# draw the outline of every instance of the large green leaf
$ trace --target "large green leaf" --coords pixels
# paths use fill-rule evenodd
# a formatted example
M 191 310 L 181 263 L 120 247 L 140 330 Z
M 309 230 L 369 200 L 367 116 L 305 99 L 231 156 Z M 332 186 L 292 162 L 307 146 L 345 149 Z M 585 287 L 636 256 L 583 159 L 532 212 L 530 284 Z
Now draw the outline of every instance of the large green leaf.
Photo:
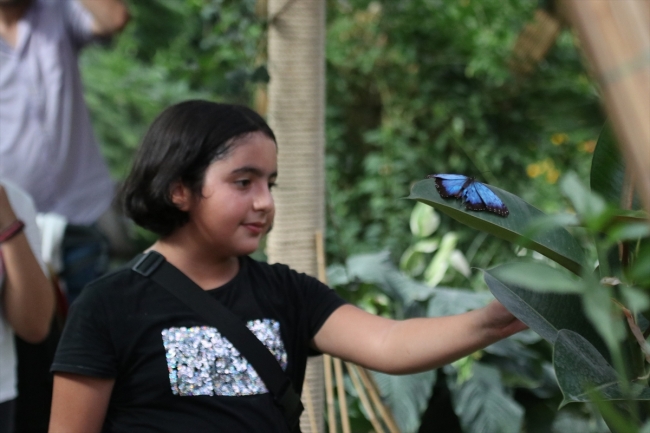
M 565 329 L 559 331 L 554 346 L 553 362 L 558 382 L 564 396 L 561 406 L 573 402 L 586 402 L 596 398 L 600 400 L 650 400 L 650 388 L 634 383 L 623 383 L 614 369 L 603 357 L 593 345 L 578 333 Z
M 605 357 L 609 358 L 609 354 L 605 344 L 584 314 L 581 297 L 575 294 L 540 292 L 526 289 L 519 285 L 503 281 L 501 274 L 507 275 L 510 265 L 506 264 L 484 271 L 484 279 L 494 296 L 513 314 L 550 343 L 555 343 L 559 330 L 564 329 L 572 330 L 582 335 L 596 347 Z
M 520 433 L 523 422 L 524 410 L 515 400 L 504 392 L 500 373 L 497 368 L 476 362 L 473 366 L 472 376 L 466 381 L 459 385 L 455 384 L 450 384 L 454 409 L 460 420 L 464 432 L 471 433 Z
M 495 187 L 489 187 L 504 202 L 509 209 L 510 213 L 508 217 L 502 217 L 490 212 L 467 211 L 459 200 L 441 198 L 435 187 L 435 181 L 431 179 L 425 179 L 414 185 L 408 198 L 420 201 L 431 206 L 464 224 L 475 229 L 483 231 L 508 241 L 522 244 L 548 257 L 576 274 L 580 274 L 585 262 L 584 253 L 577 240 L 564 229 L 557 227 L 547 231 L 535 233 L 528 239 L 530 222 L 545 216 L 541 211 L 514 195 Z
M 563 268 L 554 268 L 544 263 L 536 261 L 518 261 L 501 265 L 498 269 L 499 279 L 504 283 L 510 285 L 514 284 L 527 290 L 550 293 L 581 293 L 585 290 L 583 281 Z
M 593 156 L 590 177 L 591 190 L 597 193 L 613 204 L 620 205 L 625 181 L 625 162 L 619 150 L 616 139 L 611 125 L 608 122 L 603 128 L 599 137 Z M 634 198 L 632 206 L 635 210 L 642 209 L 640 202 L 637 194 Z
M 420 423 L 420 419 L 422 414 L 426 408 L 431 395 L 432 390 L 436 380 L 436 370 L 416 374 L 399 376 L 373 372 L 373 376 L 382 396 L 392 411 L 396 422 L 403 433 L 416 432 Z
M 429 300 L 427 310 L 427 317 L 437 317 L 446 316 L 464 313 L 468 311 L 483 307 L 492 300 L 495 299 L 487 292 L 475 292 L 464 289 L 459 289 L 436 287 L 433 292 L 433 297 Z

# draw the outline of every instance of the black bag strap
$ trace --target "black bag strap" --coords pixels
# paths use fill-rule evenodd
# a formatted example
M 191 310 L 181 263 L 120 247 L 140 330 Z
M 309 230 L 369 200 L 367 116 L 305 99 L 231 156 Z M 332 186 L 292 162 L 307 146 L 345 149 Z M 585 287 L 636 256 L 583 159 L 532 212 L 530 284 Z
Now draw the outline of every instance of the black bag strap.
M 291 431 L 299 432 L 299 419 L 304 408 L 301 401 L 290 380 L 276 359 L 266 346 L 247 328 L 243 322 L 222 304 L 208 294 L 181 271 L 165 260 L 162 255 L 154 251 L 149 251 L 140 258 L 131 268 L 136 272 L 150 279 L 166 289 L 191 308 L 211 325 L 216 327 L 251 364 L 273 396 L 276 403 L 280 406 Z

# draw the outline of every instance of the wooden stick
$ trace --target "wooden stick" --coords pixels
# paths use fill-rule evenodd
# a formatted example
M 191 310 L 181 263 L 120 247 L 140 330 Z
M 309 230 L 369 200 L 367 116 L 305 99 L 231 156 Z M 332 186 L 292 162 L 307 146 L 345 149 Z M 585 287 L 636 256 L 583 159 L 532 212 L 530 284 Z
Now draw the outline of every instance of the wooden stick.
M 336 409 L 334 403 L 334 396 L 332 374 L 332 359 L 330 355 L 325 354 L 323 357 L 324 365 L 326 396 L 327 411 L 329 431 L 331 433 L 337 433 L 336 414 Z
M 383 419 L 390 433 L 401 433 L 389 409 L 384 404 L 379 395 L 379 391 L 376 384 L 371 376 L 365 368 L 357 366 L 357 370 L 364 386 L 368 391 L 372 401 L 375 407 Z
M 319 229 L 315 234 L 316 249 L 317 259 L 317 264 L 318 278 L 322 283 L 327 284 L 326 264 L 325 255 L 323 233 Z
M 324 361 L 324 369 L 327 407 L 329 431 L 331 433 L 337 433 L 335 406 L 334 405 L 333 388 L 331 366 L 332 359 L 330 355 L 325 354 L 323 359 Z M 322 283 L 327 284 L 326 267 L 323 234 L 321 230 L 317 230 L 315 233 L 316 255 L 318 278 Z
M 341 418 L 342 428 L 343 433 L 351 433 L 348 413 L 347 408 L 347 404 L 343 376 L 342 361 L 338 358 L 333 358 L 334 364 L 334 368 L 336 379 L 337 392 L 339 401 L 339 406 Z
M 350 377 L 352 381 L 354 386 L 358 393 L 362 404 L 368 415 L 370 421 L 373 427 L 377 433 L 384 433 L 384 430 L 381 424 L 377 418 L 373 409 L 369 401 L 365 391 L 357 376 L 358 374 L 356 365 L 349 362 L 345 362 Z

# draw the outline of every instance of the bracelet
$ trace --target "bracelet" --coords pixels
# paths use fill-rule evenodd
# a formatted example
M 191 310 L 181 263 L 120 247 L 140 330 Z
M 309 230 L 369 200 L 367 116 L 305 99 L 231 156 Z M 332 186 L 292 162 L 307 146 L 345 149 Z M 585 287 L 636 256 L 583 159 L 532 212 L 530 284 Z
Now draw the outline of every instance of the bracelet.
M 21 220 L 16 220 L 7 227 L 0 232 L 0 244 L 12 238 L 18 234 L 24 229 L 25 225 Z

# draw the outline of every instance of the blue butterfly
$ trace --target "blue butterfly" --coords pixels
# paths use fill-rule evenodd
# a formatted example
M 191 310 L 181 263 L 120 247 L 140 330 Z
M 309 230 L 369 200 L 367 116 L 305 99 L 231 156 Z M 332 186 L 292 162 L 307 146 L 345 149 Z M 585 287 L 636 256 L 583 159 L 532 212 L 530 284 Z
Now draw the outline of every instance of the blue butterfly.
M 481 211 L 489 211 L 504 217 L 509 216 L 509 210 L 499 197 L 484 184 L 475 180 L 474 178 L 456 174 L 433 174 L 426 177 L 429 178 L 434 178 L 436 187 L 441 197 L 444 198 L 452 197 L 462 200 L 468 210 Z

